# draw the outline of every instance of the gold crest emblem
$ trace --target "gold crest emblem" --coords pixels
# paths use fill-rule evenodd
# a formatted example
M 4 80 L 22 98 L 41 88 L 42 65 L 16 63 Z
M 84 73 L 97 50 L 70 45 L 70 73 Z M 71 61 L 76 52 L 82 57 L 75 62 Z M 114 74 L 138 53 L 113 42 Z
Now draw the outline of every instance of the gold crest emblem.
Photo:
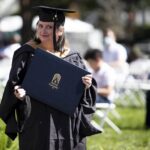
M 54 89 L 58 89 L 59 84 L 61 79 L 61 75 L 58 73 L 54 74 L 54 75 L 50 83 L 48 84 Z

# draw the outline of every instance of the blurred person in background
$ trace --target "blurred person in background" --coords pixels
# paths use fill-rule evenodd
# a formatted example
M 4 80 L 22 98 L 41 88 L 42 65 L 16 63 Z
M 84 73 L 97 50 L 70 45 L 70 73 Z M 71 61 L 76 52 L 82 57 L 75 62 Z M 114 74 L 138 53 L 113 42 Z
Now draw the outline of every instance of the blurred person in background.
M 9 41 L 6 43 L 8 44 L 2 47 L 4 48 L 1 48 L 0 55 L 0 69 L 1 67 L 0 76 L 0 80 L 2 85 L 5 86 L 6 83 L 8 79 L 9 75 L 10 67 L 11 69 L 12 58 L 15 51 L 17 49 L 21 46 L 20 41 L 21 43 L 21 36 L 18 34 L 16 33 L 14 34 L 6 40 Z
M 107 29 L 105 34 L 104 41 L 104 45 L 103 58 L 105 62 L 109 64 L 109 65 L 115 69 L 117 75 L 119 80 L 122 78 L 124 78 L 128 73 L 128 65 L 126 61 L 127 59 L 127 53 L 126 49 L 123 45 L 116 42 L 116 38 L 115 34 L 112 29 Z
M 111 103 L 114 99 L 114 95 L 115 93 L 114 88 L 116 76 L 115 78 L 115 72 L 113 68 L 106 63 L 104 61 L 102 56 L 102 52 L 98 49 L 89 49 L 85 55 L 84 58 L 87 62 L 87 66 L 88 70 L 92 73 L 94 79 L 96 80 L 97 84 L 97 98 L 96 102 L 99 103 Z
M 5 46 L 3 50 L 3 54 L 9 58 L 10 59 L 12 59 L 14 53 L 16 49 L 17 49 L 21 46 L 20 42 L 21 44 L 21 38 L 20 34 L 16 33 L 15 34 L 14 33 L 10 39 L 9 38 L 9 43 Z

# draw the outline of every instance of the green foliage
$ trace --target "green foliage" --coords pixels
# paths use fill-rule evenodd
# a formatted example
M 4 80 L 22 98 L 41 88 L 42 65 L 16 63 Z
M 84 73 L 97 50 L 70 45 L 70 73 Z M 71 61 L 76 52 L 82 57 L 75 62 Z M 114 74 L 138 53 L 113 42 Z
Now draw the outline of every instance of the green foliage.
M 134 29 L 134 36 L 133 34 L 134 37 L 135 42 L 136 41 L 149 40 L 150 34 L 150 25 L 144 25 L 142 26 L 135 26 Z
M 5 135 L 5 125 L 2 121 L 1 119 L 0 121 L 0 150 L 18 150 L 18 140 L 16 137 L 15 141 L 13 141 L 9 138 L 7 138 L 9 137 Z

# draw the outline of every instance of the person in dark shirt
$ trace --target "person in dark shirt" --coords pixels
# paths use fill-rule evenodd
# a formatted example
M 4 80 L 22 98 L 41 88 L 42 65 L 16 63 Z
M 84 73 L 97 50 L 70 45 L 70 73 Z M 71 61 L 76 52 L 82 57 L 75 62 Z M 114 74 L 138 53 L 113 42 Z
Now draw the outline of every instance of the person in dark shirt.
M 146 129 L 150 129 L 150 90 L 146 92 L 146 110 L 145 123 Z M 150 75 L 149 73 L 148 79 L 150 80 Z

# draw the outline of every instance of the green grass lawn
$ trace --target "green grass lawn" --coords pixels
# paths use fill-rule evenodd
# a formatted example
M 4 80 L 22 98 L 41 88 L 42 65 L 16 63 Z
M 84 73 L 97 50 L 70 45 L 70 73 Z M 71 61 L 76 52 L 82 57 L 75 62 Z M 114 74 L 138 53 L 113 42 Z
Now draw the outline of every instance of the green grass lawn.
M 88 150 L 150 150 L 150 131 L 144 129 L 144 114 L 145 116 L 144 108 L 125 108 L 119 107 L 121 108 L 117 108 L 117 110 L 120 114 L 121 115 L 121 119 L 117 119 L 110 115 L 110 118 L 121 128 L 122 132 L 121 134 L 117 134 L 114 130 L 107 126 L 107 124 L 104 125 L 105 132 L 101 134 L 89 137 L 87 140 L 87 144 Z M 1 120 L 0 123 L 0 150 L 17 150 L 17 138 L 14 143 L 4 135 L 4 125 Z
M 87 141 L 88 149 L 89 150 L 150 150 L 150 131 L 144 129 L 144 119 L 145 113 L 144 108 L 121 108 L 121 107 L 116 110 L 120 113 L 121 117 L 121 119 L 116 119 L 112 116 L 110 116 L 113 121 L 121 128 L 122 132 L 121 134 L 118 134 L 112 129 L 106 125 L 105 124 L 104 130 L 105 128 L 105 132 L 99 135 L 96 135 L 88 138 L 88 143 Z

